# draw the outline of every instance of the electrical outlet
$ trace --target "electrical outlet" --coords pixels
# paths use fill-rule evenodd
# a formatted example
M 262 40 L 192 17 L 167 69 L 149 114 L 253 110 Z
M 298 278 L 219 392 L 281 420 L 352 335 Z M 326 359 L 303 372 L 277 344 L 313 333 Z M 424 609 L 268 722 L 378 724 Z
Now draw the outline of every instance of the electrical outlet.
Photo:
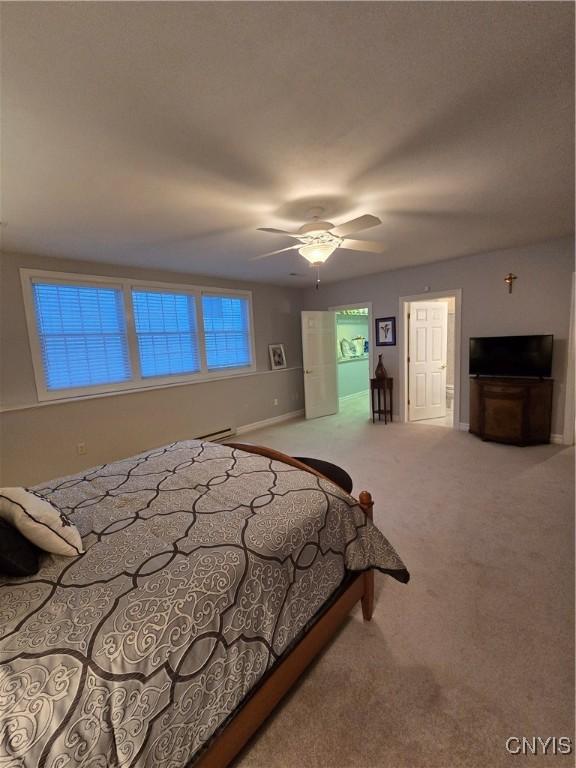
M 84 455 L 87 453 L 87 449 L 86 444 L 85 442 L 79 442 L 76 447 L 77 453 L 79 455 Z
M 278 400 L 276 397 L 273 401 L 273 405 L 276 406 L 278 406 Z

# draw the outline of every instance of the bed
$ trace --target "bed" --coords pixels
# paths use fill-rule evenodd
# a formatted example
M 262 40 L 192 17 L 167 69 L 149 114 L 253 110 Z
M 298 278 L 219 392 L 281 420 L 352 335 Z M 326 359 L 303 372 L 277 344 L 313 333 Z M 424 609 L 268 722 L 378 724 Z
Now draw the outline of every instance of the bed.
M 261 446 L 227 445 L 192 440 L 179 442 L 30 489 L 68 515 L 81 533 L 86 553 L 76 558 L 46 555 L 36 576 L 0 580 L 0 766 L 35 768 L 111 768 L 121 766 L 165 768 L 222 767 L 228 764 L 360 600 L 365 620 L 372 614 L 374 568 L 406 583 L 409 577 L 401 558 L 371 520 L 372 500 L 366 491 L 356 500 L 330 481 L 294 459 Z

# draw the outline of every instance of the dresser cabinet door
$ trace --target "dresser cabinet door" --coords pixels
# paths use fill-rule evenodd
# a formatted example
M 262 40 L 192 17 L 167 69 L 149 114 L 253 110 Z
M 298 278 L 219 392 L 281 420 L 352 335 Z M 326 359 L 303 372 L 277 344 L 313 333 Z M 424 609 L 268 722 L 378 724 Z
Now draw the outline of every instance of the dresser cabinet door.
M 524 442 L 524 423 L 525 399 L 520 395 L 492 393 L 485 391 L 483 401 L 483 435 L 485 439 L 508 442 Z
M 519 445 L 526 445 L 550 442 L 550 435 L 553 385 L 553 380 L 515 379 L 507 379 L 495 377 L 481 379 L 475 378 L 470 381 L 470 431 L 483 439 Z

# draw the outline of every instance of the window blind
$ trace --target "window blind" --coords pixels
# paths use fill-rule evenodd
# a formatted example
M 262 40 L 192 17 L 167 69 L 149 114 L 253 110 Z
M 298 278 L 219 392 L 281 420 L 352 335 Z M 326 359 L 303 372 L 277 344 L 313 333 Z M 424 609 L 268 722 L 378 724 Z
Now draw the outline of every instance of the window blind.
M 123 311 L 123 294 L 121 288 L 81 286 L 33 282 L 33 292 L 38 334 L 44 371 L 46 388 L 52 390 L 75 388 L 128 381 L 132 378 Z
M 200 371 L 200 361 L 197 328 L 195 300 L 192 295 L 132 289 L 135 331 L 137 336 L 141 377 L 150 377 L 192 373 Z
M 208 370 L 215 370 L 250 366 L 252 361 L 251 356 L 249 303 L 247 298 L 232 296 L 202 295 L 202 301 L 203 323 L 205 340 L 206 362 Z

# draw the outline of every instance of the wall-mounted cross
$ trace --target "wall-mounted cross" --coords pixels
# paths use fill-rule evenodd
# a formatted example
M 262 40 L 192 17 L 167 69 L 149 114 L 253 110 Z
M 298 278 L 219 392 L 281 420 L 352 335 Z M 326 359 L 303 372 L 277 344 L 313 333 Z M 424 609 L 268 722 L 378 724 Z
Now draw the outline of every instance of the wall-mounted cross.
M 510 295 L 512 292 L 513 285 L 513 281 L 517 279 L 517 276 L 512 273 L 508 273 L 504 279 L 508 286 L 508 291 Z

